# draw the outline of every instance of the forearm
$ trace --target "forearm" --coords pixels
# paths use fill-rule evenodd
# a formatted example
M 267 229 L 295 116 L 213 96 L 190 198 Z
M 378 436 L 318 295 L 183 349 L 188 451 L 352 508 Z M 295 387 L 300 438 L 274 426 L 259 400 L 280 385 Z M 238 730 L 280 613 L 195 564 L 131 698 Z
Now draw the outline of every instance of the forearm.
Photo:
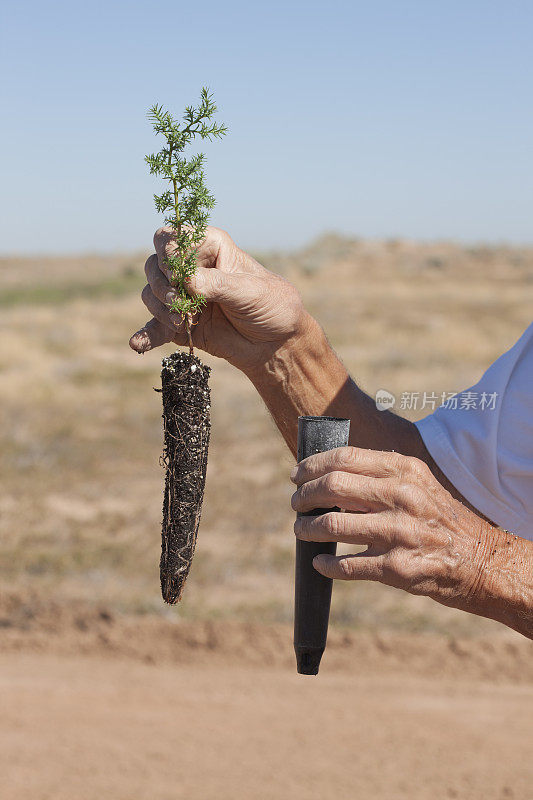
M 260 394 L 292 453 L 296 456 L 298 416 L 332 416 L 350 419 L 350 445 L 366 449 L 392 451 L 417 458 L 427 463 L 437 480 L 457 499 L 484 519 L 483 515 L 469 503 L 445 476 L 429 453 L 415 424 L 388 411 L 378 411 L 374 400 L 358 387 L 328 342 L 323 330 L 311 316 L 307 315 L 301 332 L 276 350 L 270 358 L 246 373 Z
M 456 604 L 463 610 L 497 620 L 533 640 L 533 542 L 503 531 L 487 526 L 488 530 L 478 541 L 478 553 L 479 567 L 476 580 L 469 595 Z
M 406 455 L 412 455 L 427 461 L 429 457 L 416 427 L 413 423 L 387 411 L 379 411 L 373 399 L 364 393 L 350 377 L 346 369 L 329 344 L 323 331 L 316 321 L 308 315 L 302 332 L 277 349 L 268 361 L 255 367 L 247 373 L 264 401 L 292 453 L 296 455 L 297 421 L 299 415 L 323 415 L 349 418 L 351 422 L 350 429 L 350 445 L 368 449 L 396 451 Z

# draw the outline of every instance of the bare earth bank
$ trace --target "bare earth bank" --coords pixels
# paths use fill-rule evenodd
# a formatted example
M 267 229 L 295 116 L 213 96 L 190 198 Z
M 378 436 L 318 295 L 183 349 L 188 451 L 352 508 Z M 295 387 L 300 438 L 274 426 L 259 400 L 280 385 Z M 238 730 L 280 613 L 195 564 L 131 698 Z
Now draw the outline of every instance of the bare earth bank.
M 296 676 L 290 627 L 231 622 L 174 622 L 153 616 L 121 617 L 102 611 L 80 608 L 4 629 L 0 673 L 0 769 L 3 797 L 12 800 L 101 800 L 104 796 L 118 800 L 279 800 L 335 800 L 339 798 L 500 800 L 531 797 L 533 766 L 530 756 L 533 730 L 533 668 L 530 643 L 516 635 L 463 639 L 426 634 L 333 630 L 318 678 Z

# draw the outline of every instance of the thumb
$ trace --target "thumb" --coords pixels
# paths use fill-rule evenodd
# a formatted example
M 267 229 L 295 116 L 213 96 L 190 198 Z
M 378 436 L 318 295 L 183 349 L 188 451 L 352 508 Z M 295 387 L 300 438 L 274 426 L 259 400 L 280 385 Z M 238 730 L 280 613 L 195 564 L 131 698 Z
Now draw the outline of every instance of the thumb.
M 340 580 L 369 580 L 385 582 L 384 577 L 384 562 L 383 555 L 368 556 L 366 550 L 359 553 L 343 555 L 319 554 L 313 558 L 313 567 L 321 574 L 328 578 Z
M 228 273 L 215 268 L 206 268 L 198 267 L 193 275 L 187 280 L 187 290 L 190 295 L 203 295 L 207 301 L 219 303 L 234 309 L 239 309 L 258 298 L 262 289 L 260 276 L 243 273 Z

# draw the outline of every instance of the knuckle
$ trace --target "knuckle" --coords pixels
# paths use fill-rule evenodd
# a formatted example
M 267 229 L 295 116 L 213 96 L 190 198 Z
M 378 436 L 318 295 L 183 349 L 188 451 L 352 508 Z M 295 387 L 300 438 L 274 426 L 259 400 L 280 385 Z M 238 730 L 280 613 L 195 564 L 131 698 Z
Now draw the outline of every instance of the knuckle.
M 286 283 L 283 290 L 283 294 L 286 300 L 286 308 L 290 309 L 295 325 L 301 321 L 304 308 L 302 297 L 300 291 L 290 283 Z
M 299 291 L 293 284 L 274 272 L 265 269 L 265 273 L 261 277 L 263 284 L 263 290 L 265 295 L 275 299 L 284 310 L 286 312 L 290 311 L 295 321 L 300 318 L 303 307 L 303 303 L 301 295 Z
M 167 226 L 162 226 L 157 229 L 154 235 L 154 244 L 166 241 L 170 237 L 174 234 L 174 229 L 169 225 L 165 225 Z
M 401 505 L 402 493 L 404 484 L 397 478 L 388 478 L 383 480 L 383 494 L 384 500 L 392 506 Z
M 206 240 L 215 242 L 218 244 L 229 244 L 232 240 L 229 234 L 223 229 L 213 226 L 207 226 L 206 231 Z
M 334 512 L 328 512 L 320 517 L 320 524 L 324 531 L 328 534 L 333 536 L 337 536 L 342 533 L 340 520 L 338 515 Z
M 312 479 L 312 473 L 307 467 L 303 467 L 299 466 L 296 474 L 294 478 L 294 483 L 300 487 L 304 485 Z
M 402 573 L 402 559 L 397 551 L 394 550 L 387 553 L 383 556 L 383 576 L 385 583 L 392 586 L 396 586 L 403 580 Z
M 426 579 L 427 575 L 426 565 L 422 559 L 413 556 L 408 550 L 401 549 L 392 551 L 385 556 L 383 570 L 386 577 L 386 582 L 390 585 L 410 590 Z
M 343 492 L 346 487 L 346 475 L 339 471 L 334 471 L 327 474 L 324 479 L 324 488 L 328 494 L 337 494 Z
M 290 281 L 285 281 L 284 292 L 286 294 L 286 298 L 293 304 L 299 304 L 301 301 L 301 296 L 299 291 Z
M 330 494 L 335 492 L 337 487 L 337 482 L 336 473 L 328 473 L 321 481 L 324 489 L 326 493 Z
M 144 267 L 144 271 L 147 278 L 152 274 L 152 270 L 155 264 L 156 267 L 158 263 L 157 254 L 153 254 L 148 257 L 145 263 Z
M 340 571 L 345 579 L 352 579 L 355 571 L 353 561 L 348 557 L 344 557 L 346 558 L 341 558 L 338 562 L 338 566 Z
M 427 477 L 430 471 L 428 466 L 425 462 L 420 459 L 412 457 L 407 460 L 406 471 L 414 477 L 419 479 L 423 479 Z
M 428 582 L 433 580 L 435 576 L 435 570 L 433 570 L 425 559 L 411 557 L 405 556 L 401 570 L 401 577 L 406 588 L 413 593 L 424 593 L 424 587 L 427 586 Z
M 303 498 L 302 486 L 295 492 L 294 492 L 291 498 L 291 508 L 295 511 L 299 511 L 301 507 Z
M 409 484 L 406 489 L 403 504 L 405 509 L 409 512 L 415 514 L 426 507 L 426 495 L 424 491 L 415 484 Z
M 146 284 L 143 288 L 141 292 L 141 298 L 143 302 L 146 306 L 148 306 L 152 296 L 152 293 L 151 288 L 149 284 Z
M 289 480 L 293 483 L 298 484 L 300 483 L 301 469 L 301 465 L 297 462 L 289 474 Z
M 409 505 L 412 495 L 412 485 L 404 479 L 399 479 L 395 484 L 395 496 L 398 501 L 400 505 L 405 506 Z
M 420 492 L 416 486 L 409 480 L 402 477 L 392 480 L 389 484 L 389 496 L 393 504 L 398 507 L 408 510 L 416 508 L 420 500 Z
M 408 458 L 400 453 L 395 452 L 391 452 L 388 456 L 388 463 L 390 468 L 393 473 L 403 473 Z
M 348 467 L 352 467 L 356 465 L 358 460 L 357 457 L 357 452 L 355 447 L 345 446 L 337 448 L 335 452 L 335 459 L 337 463 L 341 466 Z
M 418 572 L 412 560 L 409 557 L 406 556 L 398 558 L 396 570 L 398 576 L 405 584 L 409 584 L 415 581 L 418 576 Z
M 297 466 L 293 481 L 298 485 L 299 485 L 305 482 L 308 478 L 309 473 L 307 467 L 304 462 L 300 462 Z

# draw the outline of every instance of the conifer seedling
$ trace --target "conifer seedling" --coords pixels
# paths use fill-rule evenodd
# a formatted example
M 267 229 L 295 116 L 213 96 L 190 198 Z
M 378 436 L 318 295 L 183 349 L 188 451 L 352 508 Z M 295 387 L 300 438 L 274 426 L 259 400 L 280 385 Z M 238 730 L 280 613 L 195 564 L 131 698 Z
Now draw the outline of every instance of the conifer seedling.
M 177 249 L 174 255 L 167 257 L 166 263 L 177 291 L 177 296 L 170 306 L 171 310 L 178 312 L 184 317 L 187 327 L 190 351 L 193 350 L 190 329 L 193 314 L 200 311 L 206 300 L 201 296 L 190 297 L 186 290 L 186 280 L 195 273 L 196 265 L 196 251 L 205 236 L 210 210 L 215 206 L 215 200 L 206 187 L 203 169 L 205 156 L 201 153 L 186 159 L 182 152 L 197 138 L 210 140 L 224 136 L 227 131 L 226 126 L 217 124 L 212 118 L 217 109 L 211 93 L 204 86 L 198 108 L 186 107 L 182 123 L 178 122 L 161 105 L 153 105 L 148 114 L 155 132 L 164 136 L 166 143 L 158 153 L 145 156 L 151 173 L 164 179 L 168 187 L 161 195 L 154 195 L 156 211 L 165 214 L 165 222 L 174 228 Z
M 165 191 L 153 197 L 157 211 L 165 214 L 165 222 L 173 228 L 176 248 L 164 261 L 177 294 L 169 309 L 178 312 L 184 320 L 190 353 L 176 352 L 162 360 L 162 388 L 164 435 L 163 460 L 166 466 L 160 570 L 162 596 L 170 605 L 179 601 L 189 572 L 195 548 L 204 492 L 210 429 L 210 395 L 208 382 L 210 369 L 194 355 L 192 333 L 195 317 L 207 302 L 200 294 L 192 297 L 187 293 L 187 279 L 195 273 L 197 259 L 197 249 L 205 237 L 209 214 L 215 203 L 204 182 L 204 153 L 185 157 L 184 152 L 196 138 L 211 140 L 225 135 L 227 128 L 212 120 L 217 108 L 207 87 L 202 88 L 199 107 L 188 106 L 185 110 L 182 121 L 178 121 L 160 105 L 153 105 L 148 115 L 155 131 L 166 139 L 160 152 L 145 157 L 151 173 L 160 177 L 166 182 Z

